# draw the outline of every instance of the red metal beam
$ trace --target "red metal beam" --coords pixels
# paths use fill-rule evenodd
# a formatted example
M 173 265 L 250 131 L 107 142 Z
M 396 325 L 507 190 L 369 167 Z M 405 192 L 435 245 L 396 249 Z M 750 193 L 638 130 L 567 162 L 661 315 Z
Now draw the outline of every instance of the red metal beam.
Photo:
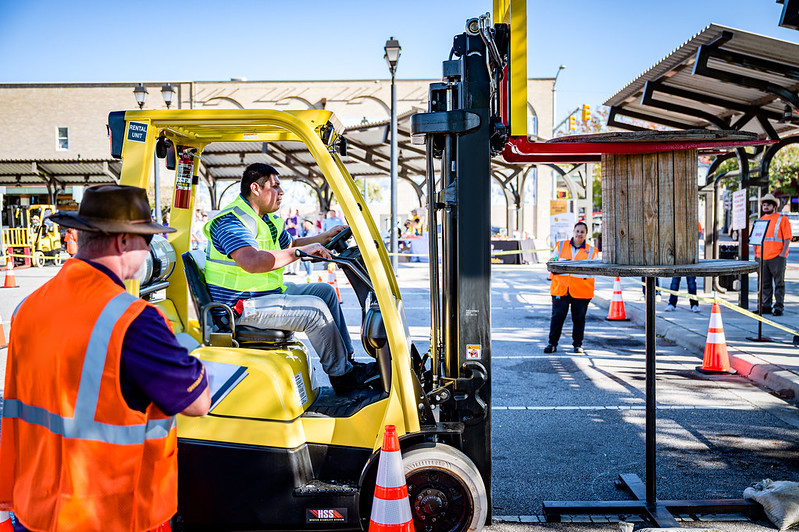
M 763 145 L 774 143 L 773 140 L 700 140 L 694 141 L 606 142 L 530 142 L 527 137 L 511 137 L 502 152 L 502 156 L 505 161 L 512 163 L 540 163 L 544 162 L 563 163 L 569 162 L 574 163 L 598 162 L 602 153 L 647 153 L 694 149 L 707 149 L 716 150 L 720 148 Z

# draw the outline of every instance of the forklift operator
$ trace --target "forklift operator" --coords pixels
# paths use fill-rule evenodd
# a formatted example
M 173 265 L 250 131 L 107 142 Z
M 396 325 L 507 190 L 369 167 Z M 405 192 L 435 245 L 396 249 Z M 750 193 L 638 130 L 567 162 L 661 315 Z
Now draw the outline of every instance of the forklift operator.
M 152 235 L 173 230 L 152 222 L 146 191 L 137 187 L 111 185 L 87 188 L 78 212 L 60 212 L 52 217 L 61 226 L 78 229 L 78 255 L 66 261 L 57 275 L 25 299 L 14 312 L 8 350 L 0 447 L 0 510 L 14 511 L 19 522 L 30 530 L 92 531 L 111 530 L 136 532 L 161 529 L 177 511 L 177 457 L 176 414 L 199 416 L 207 414 L 211 401 L 203 364 L 179 344 L 166 319 L 156 307 L 127 292 L 122 280 L 135 279 L 147 256 Z
M 207 252 L 205 276 L 213 301 L 229 304 L 239 315 L 237 325 L 305 332 L 314 348 L 335 392 L 341 394 L 377 383 L 377 363 L 362 364 L 352 360 L 353 348 L 344 318 L 333 287 L 325 283 L 292 284 L 283 282 L 283 268 L 297 259 L 294 253 L 296 249 L 321 258 L 330 258 L 330 253 L 323 246 L 347 226 L 341 225 L 314 236 L 293 239 L 285 229 L 283 220 L 274 214 L 279 210 L 283 194 L 276 169 L 269 165 L 256 163 L 245 168 L 240 188 L 241 194 L 207 223 L 203 229 L 210 243 Z

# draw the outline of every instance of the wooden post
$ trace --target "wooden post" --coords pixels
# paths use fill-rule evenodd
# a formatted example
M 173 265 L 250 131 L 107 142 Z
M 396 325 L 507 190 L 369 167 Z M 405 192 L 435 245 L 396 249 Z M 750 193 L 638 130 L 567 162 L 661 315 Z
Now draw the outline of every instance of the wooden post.
M 603 195 L 603 262 L 609 263 L 648 266 L 686 264 L 694 264 L 697 260 L 698 201 L 696 184 L 698 155 L 696 148 L 669 152 L 602 155 Z

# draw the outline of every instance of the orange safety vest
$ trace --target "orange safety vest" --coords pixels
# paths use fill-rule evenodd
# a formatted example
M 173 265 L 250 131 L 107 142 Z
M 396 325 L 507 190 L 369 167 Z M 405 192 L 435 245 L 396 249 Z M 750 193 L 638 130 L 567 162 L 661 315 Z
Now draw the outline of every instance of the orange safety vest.
M 788 247 L 783 254 L 783 246 L 785 241 L 790 242 L 792 238 L 790 223 L 787 217 L 779 213 L 773 213 L 773 214 L 761 216 L 760 220 L 769 220 L 769 225 L 767 229 L 763 243 L 764 253 L 765 260 L 769 260 L 781 255 L 787 257 Z M 754 246 L 756 258 L 760 258 L 760 246 Z
M 562 275 L 557 275 L 553 274 L 550 290 L 551 295 L 556 296 L 563 296 L 568 294 L 577 299 L 591 299 L 594 294 L 594 287 L 595 283 L 594 278 L 574 276 L 570 274 Z M 597 252 L 596 248 L 587 244 L 584 248 L 579 249 L 576 255 L 572 257 L 572 248 L 570 239 L 564 241 L 560 241 L 556 244 L 557 256 L 556 260 L 592 260 L 596 258 Z
M 10 335 L 0 443 L 0 510 L 13 510 L 23 525 L 33 531 L 83 532 L 90 531 L 145 531 L 167 522 L 177 510 L 177 442 L 174 416 L 167 416 L 152 403 L 144 413 L 129 408 L 120 388 L 121 349 L 127 328 L 148 304 L 128 293 L 105 274 L 81 260 L 68 259 L 57 276 L 30 295 L 16 310 Z
M 77 244 L 76 231 L 73 229 L 68 229 L 65 234 L 65 240 L 66 250 L 69 255 L 74 256 L 77 252 Z

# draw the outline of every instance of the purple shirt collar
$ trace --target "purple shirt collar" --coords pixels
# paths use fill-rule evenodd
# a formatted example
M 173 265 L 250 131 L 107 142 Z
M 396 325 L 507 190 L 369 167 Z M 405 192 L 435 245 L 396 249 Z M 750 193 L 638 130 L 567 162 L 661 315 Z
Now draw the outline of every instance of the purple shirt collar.
M 97 269 L 111 278 L 115 283 L 124 288 L 125 288 L 124 283 L 120 280 L 116 274 L 106 267 L 98 263 L 89 260 L 83 259 L 78 259 L 83 261 L 93 267 Z
M 586 248 L 587 250 L 587 240 L 583 241 L 582 245 L 580 246 L 575 246 L 573 238 L 569 240 L 571 245 L 574 249 L 581 249 Z

